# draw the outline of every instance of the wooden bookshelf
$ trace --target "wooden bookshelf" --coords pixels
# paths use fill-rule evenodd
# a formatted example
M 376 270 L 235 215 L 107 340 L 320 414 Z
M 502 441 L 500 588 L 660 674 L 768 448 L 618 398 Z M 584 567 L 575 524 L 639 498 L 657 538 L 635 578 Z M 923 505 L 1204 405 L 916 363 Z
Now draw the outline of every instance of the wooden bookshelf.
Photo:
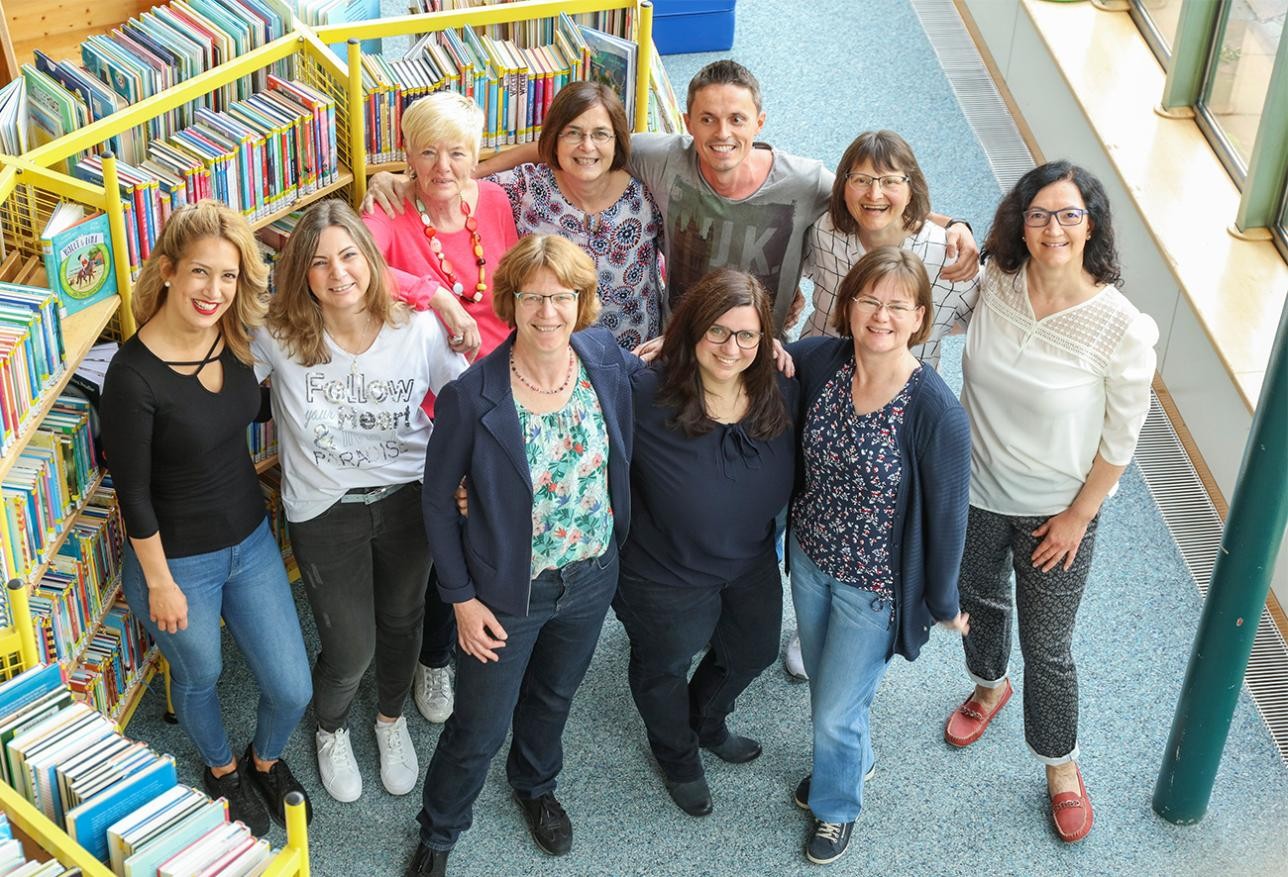
M 0 482 L 5 477 L 15 464 L 21 451 L 26 445 L 67 385 L 75 369 L 93 346 L 116 312 L 120 304 L 120 296 L 114 296 L 62 320 L 65 352 L 65 363 L 62 372 L 43 390 L 39 402 L 27 413 L 27 422 L 20 431 L 16 440 L 0 461 Z
M 72 657 L 62 662 L 65 672 L 68 676 L 79 669 L 88 648 L 93 639 L 94 632 L 98 630 L 108 612 L 114 604 L 121 591 L 122 575 L 118 572 L 105 591 L 100 603 L 100 609 L 92 621 L 87 627 L 87 635 Z
M 27 580 L 26 585 L 29 592 L 33 591 L 37 583 L 49 568 L 52 558 L 56 555 L 70 533 L 76 520 L 88 505 L 95 492 L 101 484 L 103 479 L 102 469 L 90 484 L 79 500 L 73 512 L 62 522 L 63 526 L 59 534 L 45 549 L 46 560 L 34 568 L 31 575 Z
M 123 733 L 138 707 L 148 686 L 158 669 L 159 650 L 154 644 L 145 656 L 142 664 L 136 673 L 135 678 L 131 681 L 122 697 L 108 715 L 108 718 L 116 724 L 118 730 Z
M 255 470 L 257 474 L 261 474 L 273 468 L 278 465 L 279 461 L 278 455 L 275 453 L 255 463 Z
M 106 33 L 126 20 L 157 5 L 157 0 L 75 0 L 3 0 L 3 16 L 0 20 L 0 81 L 7 83 L 17 75 L 22 64 L 32 62 L 34 49 L 39 49 L 57 60 L 80 57 L 80 44 L 89 36 Z
M 304 209 L 329 195 L 342 192 L 347 186 L 353 182 L 354 176 L 349 170 L 341 168 L 338 173 L 337 180 L 329 185 L 296 200 L 266 216 L 251 222 L 253 229 L 259 230 L 292 213 Z

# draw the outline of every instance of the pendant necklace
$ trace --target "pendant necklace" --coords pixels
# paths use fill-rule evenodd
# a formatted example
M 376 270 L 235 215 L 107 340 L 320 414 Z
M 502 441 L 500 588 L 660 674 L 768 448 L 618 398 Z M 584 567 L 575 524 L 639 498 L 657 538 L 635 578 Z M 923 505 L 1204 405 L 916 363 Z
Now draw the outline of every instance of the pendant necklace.
M 460 209 L 465 218 L 464 227 L 470 234 L 473 252 L 478 270 L 478 280 L 473 289 L 467 292 L 445 255 L 442 244 L 438 237 L 438 230 L 434 227 L 420 198 L 416 196 L 416 204 L 431 251 L 438 261 L 439 268 L 450 284 L 451 291 L 464 301 L 475 303 L 480 302 L 487 287 L 484 249 L 476 218 L 472 215 L 467 201 L 461 196 Z

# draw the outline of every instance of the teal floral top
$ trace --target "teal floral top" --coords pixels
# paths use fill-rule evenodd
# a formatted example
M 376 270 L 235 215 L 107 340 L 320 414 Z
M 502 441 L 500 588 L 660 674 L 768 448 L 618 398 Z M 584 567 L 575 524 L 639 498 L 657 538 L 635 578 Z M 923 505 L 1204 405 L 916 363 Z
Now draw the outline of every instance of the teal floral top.
M 576 384 L 567 404 L 560 410 L 545 414 L 533 414 L 515 400 L 533 488 L 531 575 L 533 579 L 544 570 L 557 569 L 574 562 L 600 556 L 606 551 L 613 533 L 613 515 L 608 492 L 607 471 L 609 447 L 602 409 L 584 368 L 579 363 Z

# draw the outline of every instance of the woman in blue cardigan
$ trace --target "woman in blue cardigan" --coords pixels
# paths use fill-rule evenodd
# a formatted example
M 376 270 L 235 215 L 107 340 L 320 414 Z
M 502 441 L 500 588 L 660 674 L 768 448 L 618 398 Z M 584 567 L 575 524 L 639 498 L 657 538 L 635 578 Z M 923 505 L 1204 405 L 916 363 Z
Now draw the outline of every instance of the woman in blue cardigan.
M 514 330 L 509 339 L 441 391 L 436 404 L 436 426 L 428 448 L 422 500 L 428 540 L 443 600 L 454 607 L 462 656 L 458 663 L 458 689 L 463 692 L 440 737 L 424 783 L 420 841 L 407 875 L 445 875 L 447 854 L 467 827 L 490 763 L 513 727 L 506 774 L 535 842 L 549 855 L 563 855 L 571 849 L 572 824 L 553 792 L 562 763 L 561 737 L 573 696 L 586 671 L 617 584 L 619 547 L 630 524 L 629 474 L 633 428 L 630 375 L 640 361 L 620 349 L 607 329 L 590 329 L 598 309 L 595 266 L 577 246 L 560 237 L 535 235 L 523 239 L 502 258 L 494 279 L 494 309 Z M 464 478 L 470 495 L 470 517 L 460 518 L 453 494 Z
M 795 803 L 813 812 L 814 826 L 804 852 L 810 861 L 824 865 L 843 855 L 862 805 L 863 784 L 874 765 L 868 713 L 878 685 L 894 653 L 915 660 L 936 621 L 965 634 L 968 619 L 959 611 L 957 577 L 964 544 L 969 480 L 970 429 L 958 400 L 934 370 L 923 366 L 908 348 L 926 339 L 933 302 L 927 273 L 918 256 L 896 247 L 880 247 L 860 258 L 841 283 L 832 320 L 840 338 L 809 338 L 790 346 L 802 389 L 797 421 L 800 446 L 796 492 L 791 505 L 789 557 L 792 591 L 811 696 L 814 745 L 813 770 L 796 788 Z

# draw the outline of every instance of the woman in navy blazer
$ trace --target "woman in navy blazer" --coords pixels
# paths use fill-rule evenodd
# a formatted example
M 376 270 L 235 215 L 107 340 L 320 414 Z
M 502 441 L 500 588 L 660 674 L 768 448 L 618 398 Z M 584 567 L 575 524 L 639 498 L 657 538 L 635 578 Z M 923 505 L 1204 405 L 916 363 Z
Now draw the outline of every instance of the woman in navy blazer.
M 457 689 L 466 693 L 445 725 L 424 782 L 420 842 L 407 875 L 445 875 L 447 854 L 471 821 L 471 811 L 492 760 L 513 725 L 507 776 L 535 841 L 547 853 L 560 856 L 571 849 L 571 823 L 553 793 L 562 763 L 561 736 L 573 695 L 586 672 L 618 580 L 618 547 L 629 529 L 631 444 L 633 429 L 630 376 L 640 362 L 619 348 L 608 330 L 588 329 L 598 313 L 595 266 L 578 247 L 557 235 L 525 237 L 501 261 L 494 280 L 494 309 L 515 330 L 507 341 L 446 387 L 436 401 L 436 425 L 428 450 L 422 498 L 426 530 L 443 600 L 454 606 L 462 655 L 458 662 Z M 470 517 L 460 517 L 453 494 L 464 478 L 470 494 Z

